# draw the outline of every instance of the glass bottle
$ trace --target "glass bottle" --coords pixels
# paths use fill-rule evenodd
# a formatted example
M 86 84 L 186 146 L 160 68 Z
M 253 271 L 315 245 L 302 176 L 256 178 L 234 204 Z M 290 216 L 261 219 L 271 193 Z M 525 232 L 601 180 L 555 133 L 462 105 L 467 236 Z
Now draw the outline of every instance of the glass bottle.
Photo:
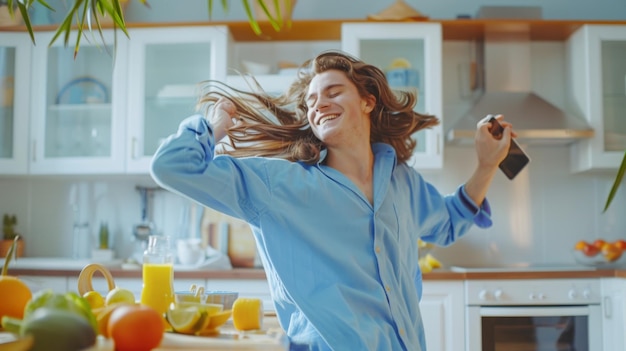
M 155 309 L 159 314 L 164 314 L 174 300 L 173 277 L 173 264 L 174 260 L 171 247 L 171 240 L 169 236 L 151 235 L 148 239 L 148 246 L 143 256 L 143 266 L 142 270 L 143 278 L 143 284 L 140 302 Z

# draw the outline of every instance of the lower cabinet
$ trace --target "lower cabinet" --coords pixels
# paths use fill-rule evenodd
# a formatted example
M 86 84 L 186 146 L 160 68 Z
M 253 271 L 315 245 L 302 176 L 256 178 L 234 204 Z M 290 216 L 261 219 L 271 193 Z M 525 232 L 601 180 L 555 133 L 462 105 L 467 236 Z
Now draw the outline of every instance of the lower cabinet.
M 465 349 L 465 327 L 464 323 L 465 319 L 464 297 L 463 293 L 464 289 L 463 280 L 457 281 L 424 281 L 423 286 L 423 293 L 420 306 L 426 337 L 427 349 L 441 351 L 457 351 Z
M 626 279 L 620 278 L 604 278 L 601 280 L 602 286 L 602 323 L 604 351 L 621 351 L 626 350 L 626 335 L 624 327 L 626 324 Z

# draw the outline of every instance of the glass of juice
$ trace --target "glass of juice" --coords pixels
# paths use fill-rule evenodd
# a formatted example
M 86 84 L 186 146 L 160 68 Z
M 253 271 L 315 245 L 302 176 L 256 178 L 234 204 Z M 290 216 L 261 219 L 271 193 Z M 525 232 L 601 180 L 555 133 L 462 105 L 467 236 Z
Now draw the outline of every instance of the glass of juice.
M 171 238 L 167 236 L 154 235 L 149 237 L 148 242 L 148 246 L 143 256 L 143 266 L 142 270 L 143 284 L 140 302 L 145 305 L 150 306 L 163 315 L 174 300 L 173 277 L 173 264 L 174 260 L 173 251 L 171 245 Z

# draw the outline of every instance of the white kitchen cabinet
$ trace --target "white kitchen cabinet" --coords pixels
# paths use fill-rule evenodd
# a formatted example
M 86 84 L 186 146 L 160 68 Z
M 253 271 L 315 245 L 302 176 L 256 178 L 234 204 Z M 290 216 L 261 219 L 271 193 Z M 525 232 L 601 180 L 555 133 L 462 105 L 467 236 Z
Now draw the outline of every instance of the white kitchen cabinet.
M 129 47 L 127 84 L 128 104 L 124 114 L 127 122 L 126 142 L 128 153 L 126 168 L 127 173 L 148 174 L 151 158 L 162 141 L 168 136 L 176 132 L 179 124 L 183 119 L 196 113 L 196 105 L 199 94 L 199 83 L 208 79 L 224 80 L 226 76 L 228 43 L 229 32 L 226 26 L 192 26 L 188 27 L 142 28 L 128 29 L 131 38 Z
M 28 100 L 30 87 L 31 55 L 31 48 L 30 37 L 25 33 L 15 33 L 3 32 L 0 36 L 0 175 L 14 174 L 26 174 L 28 170 L 28 125 L 30 104 Z
M 618 169 L 626 148 L 626 119 L 623 114 L 626 109 L 626 25 L 585 25 L 573 34 L 567 42 L 569 70 L 568 75 L 571 81 L 568 85 L 572 91 L 572 97 L 595 131 L 595 136 L 589 140 L 581 141 L 572 145 L 572 167 L 573 171 L 612 169 Z
M 432 114 L 443 120 L 442 111 L 442 34 L 441 25 L 437 23 L 343 23 L 342 28 L 342 49 L 348 53 L 358 57 L 368 63 L 375 65 L 385 72 L 392 88 L 400 90 L 410 90 L 417 92 L 418 100 L 416 111 L 421 113 Z M 443 150 L 442 123 L 437 126 L 414 133 L 414 138 L 418 142 L 413 156 L 409 163 L 417 169 L 437 169 L 442 167 L 443 159 Z
M 298 66 L 327 50 L 341 50 L 341 42 L 332 40 L 310 40 L 308 41 L 248 42 L 231 42 L 228 60 L 228 66 L 226 84 L 241 90 L 250 90 L 249 82 L 241 75 L 252 74 L 254 78 L 265 91 L 271 94 L 276 94 L 284 93 L 290 85 L 296 78 L 296 68 L 281 69 L 280 65 L 294 65 Z M 268 72 L 260 74 L 246 70 L 245 62 L 256 63 L 268 68 Z
M 420 306 L 428 350 L 451 351 L 465 350 L 465 327 L 464 288 L 463 281 L 423 281 L 423 293 Z
M 120 173 L 124 171 L 124 145 L 123 141 L 126 99 L 127 65 L 127 49 L 128 41 L 124 35 L 115 34 L 113 30 L 103 30 L 104 45 L 96 33 L 88 34 L 82 39 L 79 53 L 74 57 L 74 45 L 63 46 L 63 38 L 59 38 L 53 45 L 47 46 L 55 32 L 36 33 L 37 45 L 33 47 L 32 77 L 30 89 L 31 114 L 31 141 L 30 174 L 103 174 Z M 76 33 L 74 31 L 69 42 L 74 43 Z
M 626 334 L 624 331 L 624 326 L 626 322 L 626 279 L 620 278 L 602 278 L 601 282 L 602 286 L 602 323 L 604 351 L 619 351 L 626 350 Z

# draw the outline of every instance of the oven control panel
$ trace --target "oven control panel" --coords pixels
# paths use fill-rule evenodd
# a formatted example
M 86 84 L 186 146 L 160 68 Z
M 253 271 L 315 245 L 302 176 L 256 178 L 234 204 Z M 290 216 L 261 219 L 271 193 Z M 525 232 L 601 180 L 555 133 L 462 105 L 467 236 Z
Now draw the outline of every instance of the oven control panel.
M 600 304 L 601 298 L 600 283 L 599 279 L 534 279 L 530 280 L 468 280 L 465 284 L 466 301 L 468 305 L 580 305 Z

